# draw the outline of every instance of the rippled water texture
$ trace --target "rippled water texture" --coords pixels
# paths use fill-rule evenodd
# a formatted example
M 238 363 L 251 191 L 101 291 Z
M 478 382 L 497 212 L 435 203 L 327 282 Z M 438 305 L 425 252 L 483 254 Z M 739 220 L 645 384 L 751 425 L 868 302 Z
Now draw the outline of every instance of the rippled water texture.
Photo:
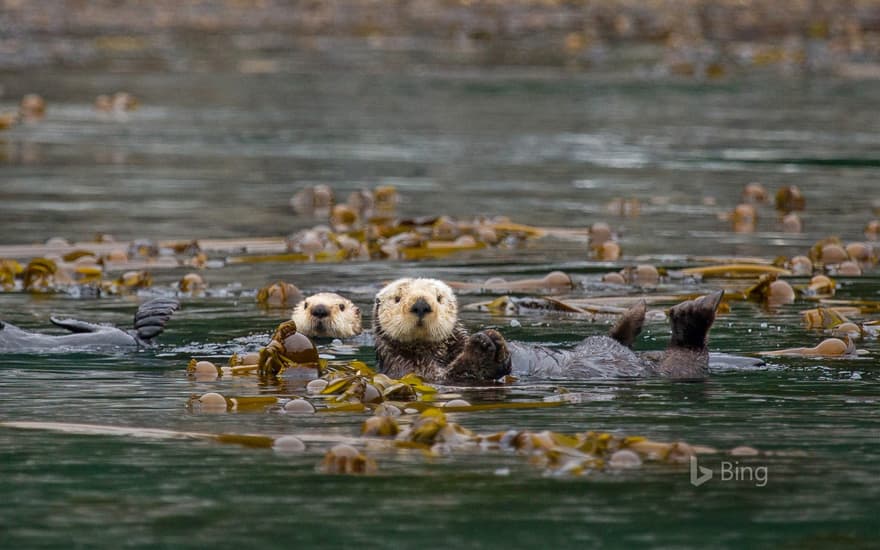
M 330 183 L 341 197 L 358 188 L 393 183 L 402 195 L 401 212 L 410 215 L 445 213 L 464 218 L 489 213 L 531 224 L 577 228 L 605 219 L 619 231 L 625 258 L 611 266 L 588 261 L 585 242 L 546 239 L 514 249 L 421 263 L 320 264 L 264 263 L 203 272 L 212 292 L 205 298 L 184 299 L 158 351 L 104 356 L 84 354 L 10 355 L 0 358 L 0 420 L 69 422 L 193 431 L 345 437 L 357 435 L 363 414 L 343 413 L 300 416 L 264 413 L 200 415 L 184 409 L 189 395 L 212 391 L 241 396 L 279 391 L 247 379 L 198 382 L 184 375 L 189 357 L 218 355 L 264 342 L 285 312 L 262 312 L 254 302 L 254 289 L 278 277 L 291 280 L 307 293 L 330 289 L 350 296 L 366 313 L 381 282 L 414 273 L 477 282 L 494 275 L 523 278 L 562 268 L 581 283 L 573 297 L 643 292 L 602 286 L 599 274 L 647 255 L 672 267 L 690 264 L 689 255 L 792 256 L 828 234 L 858 241 L 876 203 L 880 165 L 880 82 L 746 79 L 704 83 L 520 69 L 457 69 L 390 63 L 355 53 L 333 63 L 305 57 L 284 74 L 41 72 L 3 76 L 4 105 L 33 90 L 49 100 L 48 119 L 0 135 L 0 245 L 40 242 L 55 235 L 78 241 L 106 231 L 118 239 L 283 236 L 317 222 L 289 211 L 288 197 L 307 184 Z M 768 469 L 768 484 L 715 479 L 700 487 L 690 486 L 686 467 L 660 466 L 575 478 L 546 476 L 523 457 L 504 453 L 459 453 L 431 459 L 418 452 L 376 452 L 378 476 L 325 476 L 314 469 L 329 444 L 317 442 L 296 455 L 189 440 L 159 440 L 0 429 L 0 547 L 251 546 L 261 543 L 323 547 L 575 547 L 873 547 L 878 537 L 877 457 L 880 452 L 880 344 L 868 339 L 857 344 L 871 355 L 850 361 L 776 359 L 763 369 L 716 372 L 706 384 L 673 384 L 660 381 L 563 384 L 581 400 L 559 408 L 455 413 L 450 418 L 480 433 L 517 428 L 575 433 L 591 429 L 728 448 L 748 444 L 766 453 L 739 463 Z M 815 344 L 823 335 L 803 328 L 797 312 L 811 305 L 803 301 L 773 312 L 745 302 L 720 317 L 711 335 L 711 349 L 747 354 L 766 349 Z M 735 234 L 717 215 L 734 207 L 744 183 L 798 184 L 807 197 L 803 234 L 785 234 L 770 207 L 764 207 L 754 234 Z M 45 327 L 52 312 L 127 326 L 137 301 L 0 294 L 1 317 L 23 327 Z M 556 315 L 501 317 L 467 311 L 468 327 L 495 325 L 510 339 L 565 344 L 608 327 Z M 461 391 L 473 403 L 552 397 L 559 382 L 525 381 L 499 392 Z M 122 119 L 98 116 L 91 105 L 95 95 L 121 89 L 136 93 L 143 106 Z M 840 279 L 838 297 L 876 300 L 880 289 L 876 270 L 859 279 Z M 621 219 L 605 210 L 614 197 L 640 199 L 641 216 Z M 651 324 L 638 349 L 662 349 L 668 337 L 667 324 Z M 655 291 L 696 294 L 723 286 L 721 282 L 670 283 Z M 184 271 L 154 272 L 155 286 L 168 288 Z M 357 356 L 372 364 L 372 348 L 364 347 Z M 706 459 L 718 473 L 721 458 Z

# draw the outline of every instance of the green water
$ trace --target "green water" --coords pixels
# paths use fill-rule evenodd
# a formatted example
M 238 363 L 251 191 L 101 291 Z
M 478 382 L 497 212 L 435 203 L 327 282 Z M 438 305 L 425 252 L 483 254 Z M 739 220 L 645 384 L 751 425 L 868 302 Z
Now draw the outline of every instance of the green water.
M 27 91 L 41 91 L 50 103 L 48 120 L 0 135 L 0 244 L 40 242 L 57 234 L 75 241 L 108 231 L 118 239 L 280 236 L 317 222 L 291 213 L 286 200 L 303 184 L 330 183 L 341 195 L 363 186 L 394 183 L 402 195 L 401 213 L 501 214 L 524 223 L 580 228 L 601 219 L 619 229 L 625 258 L 611 266 L 588 261 L 584 243 L 543 240 L 524 247 L 424 263 L 304 264 L 269 263 L 204 271 L 209 296 L 184 299 L 157 351 L 107 356 L 82 354 L 8 355 L 0 358 L 0 421 L 51 421 L 206 432 L 355 436 L 365 416 L 356 412 L 299 416 L 274 413 L 196 414 L 184 408 L 191 394 L 259 395 L 282 391 L 247 378 L 200 383 L 184 375 L 190 356 L 213 357 L 260 345 L 285 314 L 256 308 L 254 289 L 281 277 L 307 291 L 334 290 L 350 296 L 366 313 L 382 281 L 418 274 L 458 280 L 532 276 L 563 268 L 579 282 L 571 297 L 644 292 L 601 285 L 600 274 L 646 255 L 667 266 L 689 265 L 686 255 L 733 254 L 771 257 L 804 253 L 815 240 L 830 234 L 857 241 L 880 196 L 879 82 L 748 79 L 708 84 L 512 70 L 464 70 L 343 61 L 333 64 L 303 61 L 280 75 L 55 72 L 3 75 L 6 104 Z M 693 488 L 685 466 L 648 464 L 638 470 L 593 473 L 581 478 L 550 476 L 515 454 L 457 452 L 433 459 L 416 452 L 372 451 L 380 472 L 375 477 L 333 476 L 315 472 L 329 443 L 313 443 L 297 455 L 202 442 L 0 429 L 0 544 L 3 548 L 167 546 L 460 547 L 876 547 L 879 531 L 876 457 L 880 454 L 880 344 L 865 339 L 857 344 L 870 354 L 850 361 L 776 359 L 763 368 L 716 372 L 706 384 L 672 384 L 660 381 L 563 384 L 580 401 L 557 408 L 456 413 L 450 418 L 479 433 L 521 428 L 575 433 L 595 429 L 719 447 L 752 446 L 764 453 L 756 457 L 707 457 L 716 479 Z M 719 318 L 711 334 L 711 350 L 741 353 L 818 343 L 822 334 L 802 328 L 798 313 L 812 304 L 800 301 L 773 312 L 742 302 Z M 45 328 L 52 312 L 126 326 L 138 300 L 0 294 L 1 318 L 26 328 Z M 734 234 L 718 214 L 734 206 L 744 183 L 798 184 L 808 198 L 802 235 L 784 234 L 769 206 L 763 209 L 756 234 Z M 547 313 L 510 318 L 465 311 L 468 327 L 497 326 L 509 339 L 565 344 L 608 327 Z M 531 379 L 497 391 L 459 390 L 472 403 L 542 399 L 554 395 L 559 383 Z M 96 93 L 130 89 L 144 104 L 124 121 L 97 118 L 90 104 Z M 861 278 L 839 279 L 838 298 L 874 300 L 880 295 L 880 279 L 874 269 Z M 739 466 L 766 467 L 767 484 L 718 479 L 722 460 L 737 460 Z M 620 218 L 606 212 L 605 204 L 614 197 L 638 197 L 643 207 L 639 218 Z M 649 325 L 637 349 L 662 349 L 669 332 L 663 323 Z M 701 293 L 721 284 L 672 281 L 651 292 Z M 167 292 L 185 270 L 154 271 L 155 293 Z M 372 363 L 372 349 L 364 346 L 356 356 Z M 464 305 L 483 298 L 463 294 Z

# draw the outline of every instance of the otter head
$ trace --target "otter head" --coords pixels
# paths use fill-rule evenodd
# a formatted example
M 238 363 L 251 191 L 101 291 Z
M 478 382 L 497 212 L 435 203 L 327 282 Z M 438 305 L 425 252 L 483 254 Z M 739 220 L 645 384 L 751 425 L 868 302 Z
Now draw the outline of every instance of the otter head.
M 444 283 L 436 279 L 405 278 L 394 281 L 383 288 L 376 296 L 374 312 L 374 321 L 377 334 L 381 332 L 392 339 L 403 343 L 430 342 L 442 342 L 453 334 L 457 321 L 457 302 L 452 290 Z
M 294 309 L 291 318 L 296 324 L 298 332 L 310 337 L 348 338 L 360 334 L 362 330 L 360 309 L 347 299 L 335 293 L 319 293 L 300 301 Z

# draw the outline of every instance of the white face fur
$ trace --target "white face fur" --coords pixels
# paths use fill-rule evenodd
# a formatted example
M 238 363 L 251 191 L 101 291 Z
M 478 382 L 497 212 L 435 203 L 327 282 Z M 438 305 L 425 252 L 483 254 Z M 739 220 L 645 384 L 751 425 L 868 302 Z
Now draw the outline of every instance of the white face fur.
M 335 293 L 320 293 L 311 296 L 298 303 L 294 309 L 291 318 L 296 324 L 298 332 L 310 337 L 348 338 L 360 334 L 362 330 L 360 310 L 349 300 Z
M 376 296 L 376 319 L 389 337 L 402 343 L 421 342 L 440 342 L 452 335 L 457 321 L 457 302 L 453 292 L 446 284 L 436 279 L 406 278 L 394 281 L 383 288 Z

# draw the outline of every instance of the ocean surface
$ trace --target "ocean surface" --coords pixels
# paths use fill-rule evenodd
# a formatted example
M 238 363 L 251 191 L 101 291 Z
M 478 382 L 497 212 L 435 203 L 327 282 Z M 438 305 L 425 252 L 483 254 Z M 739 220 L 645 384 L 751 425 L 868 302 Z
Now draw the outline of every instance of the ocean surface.
M 233 238 L 288 235 L 322 221 L 290 210 L 289 198 L 307 185 L 329 184 L 342 199 L 352 190 L 392 184 L 399 190 L 401 215 L 506 216 L 519 223 L 577 229 L 605 220 L 618 232 L 624 256 L 616 262 L 591 261 L 585 240 L 552 238 L 421 262 L 258 263 L 203 270 L 207 295 L 185 298 L 156 350 L 106 355 L 77 353 L 5 354 L 0 358 L 0 542 L 3 548 L 72 547 L 245 547 L 262 546 L 438 548 L 562 547 L 872 548 L 878 541 L 880 435 L 880 346 L 875 338 L 855 343 L 868 354 L 850 359 L 774 358 L 761 368 L 716 370 L 707 383 L 522 380 L 503 389 L 452 388 L 472 403 L 549 400 L 563 388 L 578 397 L 562 407 L 451 413 L 449 419 L 481 434 L 512 429 L 574 433 L 595 430 L 730 449 L 743 444 L 760 450 L 756 457 L 706 456 L 715 477 L 697 488 L 690 483 L 687 465 L 648 464 L 636 470 L 596 471 L 580 477 L 549 474 L 521 455 L 499 452 L 458 452 L 432 457 L 413 451 L 368 450 L 379 468 L 373 476 L 328 475 L 315 470 L 332 441 L 357 436 L 366 413 L 281 414 L 276 410 L 210 415 L 186 409 L 189 396 L 211 391 L 241 396 L 282 394 L 286 389 L 258 383 L 254 376 L 198 382 L 185 372 L 190 357 L 217 358 L 263 345 L 288 311 L 260 309 L 254 298 L 257 288 L 280 278 L 308 293 L 329 290 L 350 296 L 370 320 L 373 295 L 387 281 L 416 274 L 458 281 L 536 277 L 557 269 L 571 274 L 578 286 L 564 297 L 694 294 L 743 285 L 722 280 L 665 280 L 655 289 L 601 284 L 601 274 L 646 261 L 672 269 L 694 265 L 704 256 L 790 256 L 806 253 L 816 240 L 835 234 L 846 242 L 864 240 L 863 227 L 880 209 L 880 81 L 743 76 L 711 82 L 525 67 L 483 67 L 404 63 L 354 49 L 325 58 L 296 55 L 283 71 L 268 74 L 210 71 L 37 70 L 3 74 L 0 106 L 12 108 L 23 93 L 40 92 L 48 100 L 47 118 L 0 134 L 0 245 L 40 243 L 57 236 L 78 242 L 106 232 L 119 240 Z M 189 268 L 153 271 L 154 286 L 137 296 L 78 299 L 65 294 L 0 293 L 0 318 L 25 328 L 47 330 L 52 313 L 126 327 L 139 301 L 166 293 Z M 814 303 L 803 299 L 774 310 L 742 301 L 720 316 L 710 334 L 710 349 L 749 356 L 763 350 L 816 345 L 825 335 L 803 326 L 799 313 Z M 158 439 L 11 428 L 5 422 L 75 423 L 194 432 L 302 435 L 308 448 L 295 454 L 188 439 Z M 464 310 L 468 328 L 495 326 L 509 339 L 563 346 L 608 330 L 607 323 L 542 312 L 507 316 Z M 773 190 L 797 184 L 806 197 L 802 234 L 785 233 L 771 205 L 760 207 L 756 232 L 736 233 L 718 216 L 733 209 L 745 184 L 756 181 Z M 880 276 L 872 267 L 860 278 L 838 278 L 837 300 L 879 300 Z M 121 116 L 95 113 L 94 96 L 118 90 L 134 92 L 142 106 Z M 649 323 L 636 349 L 663 349 L 669 335 L 667 323 Z M 764 468 L 767 481 L 723 478 L 724 460 L 730 468 Z M 622 217 L 607 205 L 615 199 L 639 199 L 640 215 Z M 373 348 L 364 345 L 352 356 L 374 365 Z M 489 298 L 462 293 L 462 306 Z

